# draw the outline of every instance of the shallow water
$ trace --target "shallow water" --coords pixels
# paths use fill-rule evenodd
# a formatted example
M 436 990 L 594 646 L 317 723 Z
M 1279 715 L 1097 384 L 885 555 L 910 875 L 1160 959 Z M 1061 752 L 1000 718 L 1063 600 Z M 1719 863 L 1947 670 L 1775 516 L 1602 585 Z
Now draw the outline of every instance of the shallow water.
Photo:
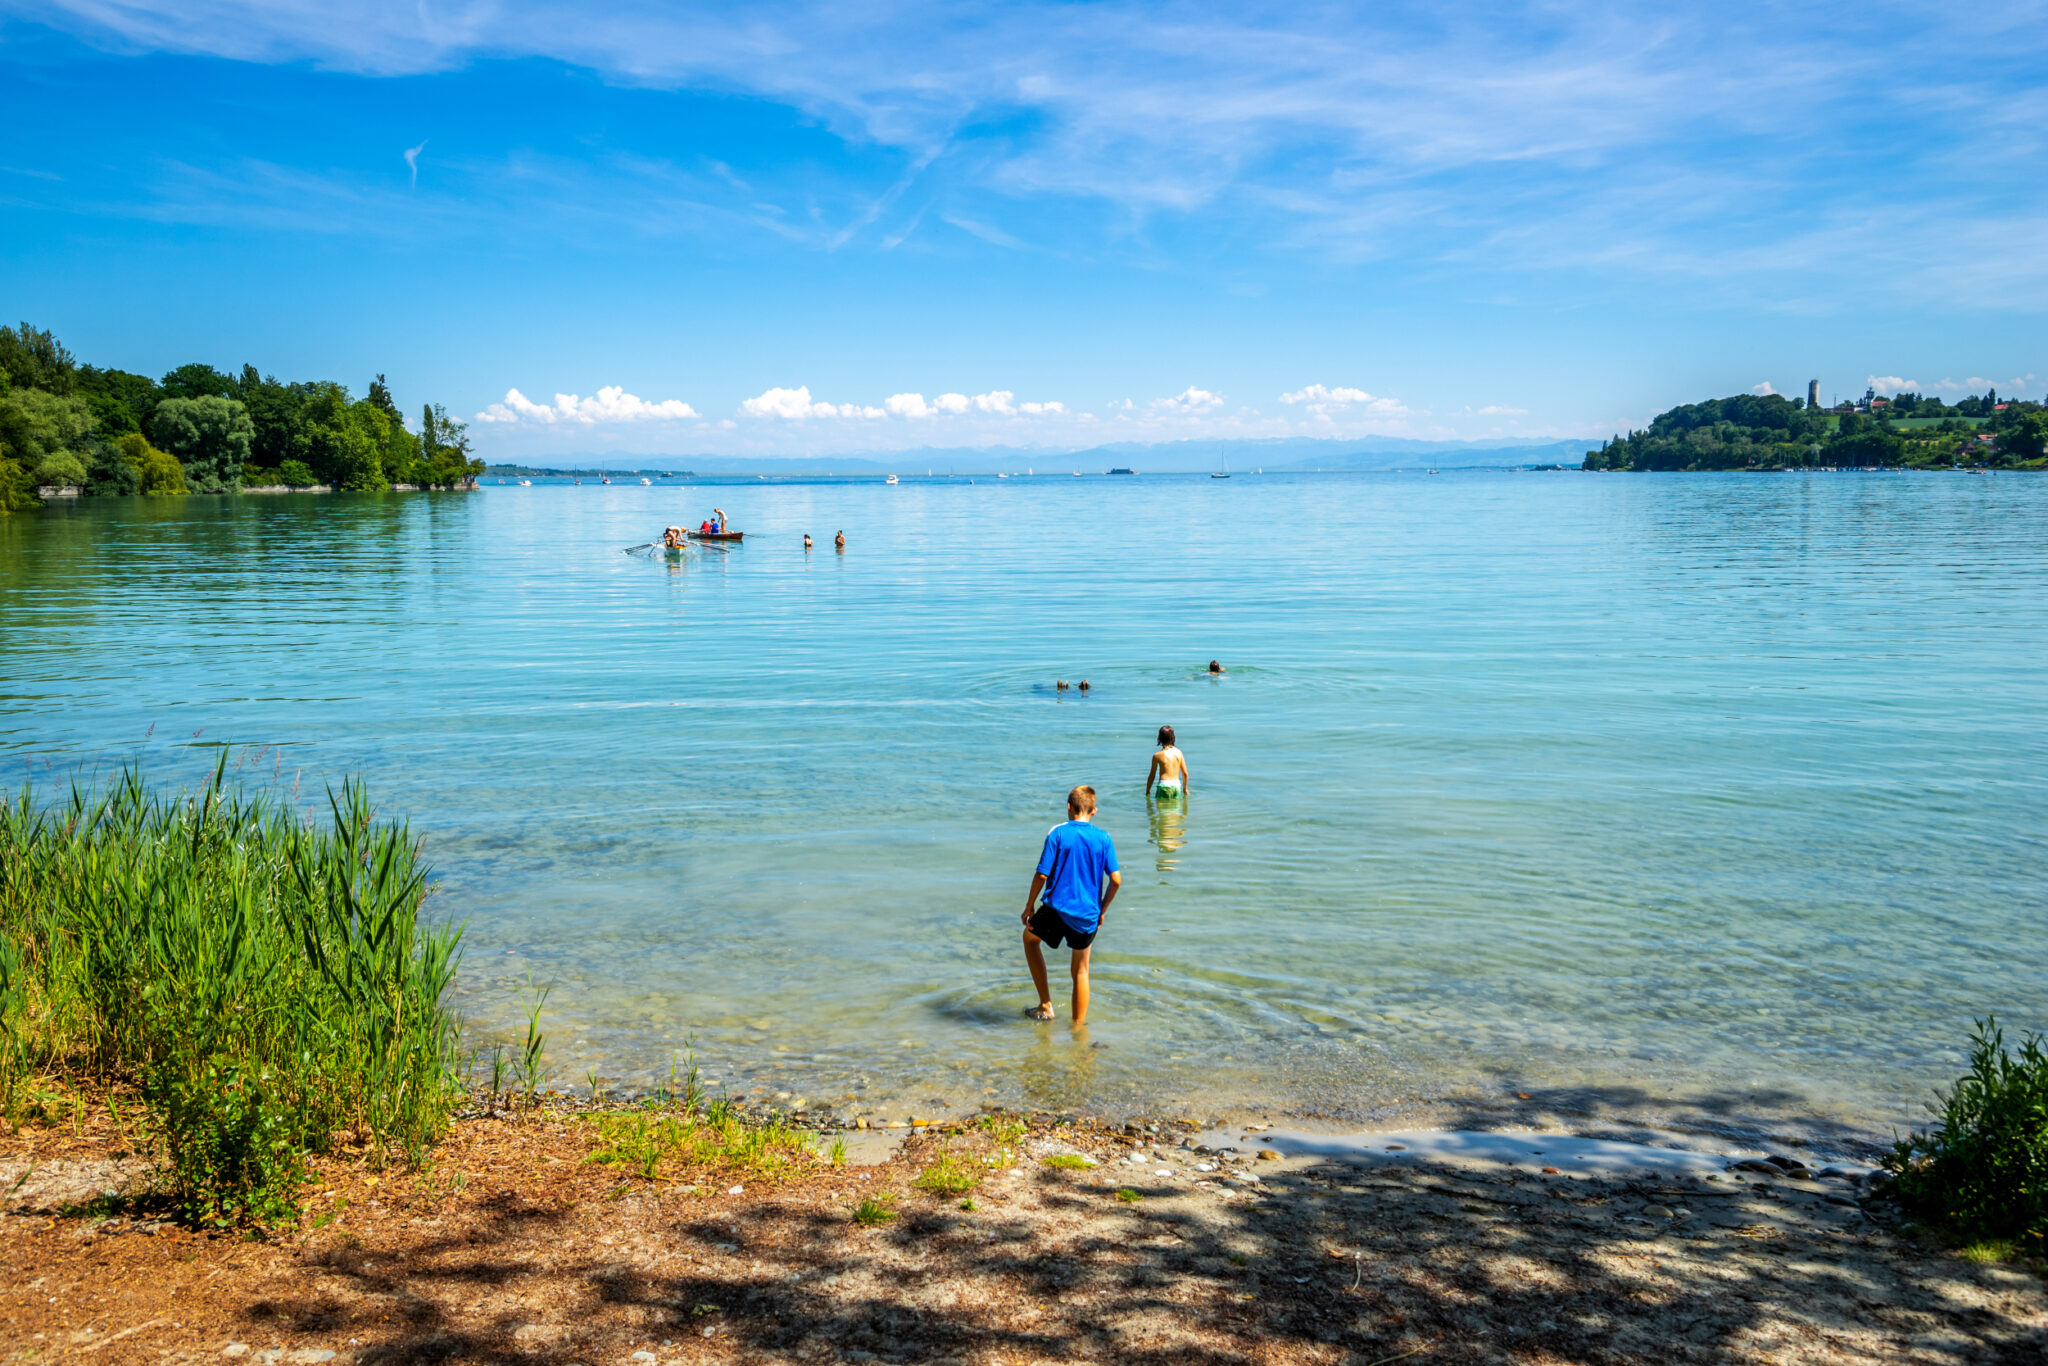
M 478 1041 L 515 1030 L 525 983 L 544 984 L 557 1081 L 644 1082 L 688 1041 L 724 1085 L 798 1092 L 893 1116 L 943 1098 L 1114 1109 L 1266 1102 L 1354 1118 L 1429 1099 L 1508 1099 L 1869 1132 L 1914 1118 L 1930 1087 L 1953 1077 L 1973 1014 L 2048 1026 L 2042 934 L 2048 790 L 2048 481 L 2008 475 L 1625 476 L 1481 473 L 838 482 L 506 487 L 465 495 L 82 501 L 0 521 L 0 749 L 46 775 L 142 756 L 156 778 L 193 781 L 227 742 L 236 765 L 310 796 L 351 770 L 426 837 L 444 911 L 469 921 L 460 999 Z M 1016 921 L 1033 860 L 1070 784 L 1096 785 L 1127 879 L 1098 950 L 1090 1038 L 1029 1024 Z M 694 525 L 716 502 L 749 537 L 742 549 L 672 560 L 620 553 L 673 520 Z M 1158 724 L 1175 724 L 1194 776 L 1185 810 L 1148 808 L 1141 782 Z

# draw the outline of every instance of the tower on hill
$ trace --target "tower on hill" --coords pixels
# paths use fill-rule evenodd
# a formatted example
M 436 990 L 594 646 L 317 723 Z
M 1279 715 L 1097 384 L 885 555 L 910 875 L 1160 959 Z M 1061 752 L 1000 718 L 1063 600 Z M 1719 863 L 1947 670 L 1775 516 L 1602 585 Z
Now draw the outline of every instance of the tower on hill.
M 1807 407 L 1810 412 L 1818 409 L 1818 379 L 1809 380 L 1807 400 Z

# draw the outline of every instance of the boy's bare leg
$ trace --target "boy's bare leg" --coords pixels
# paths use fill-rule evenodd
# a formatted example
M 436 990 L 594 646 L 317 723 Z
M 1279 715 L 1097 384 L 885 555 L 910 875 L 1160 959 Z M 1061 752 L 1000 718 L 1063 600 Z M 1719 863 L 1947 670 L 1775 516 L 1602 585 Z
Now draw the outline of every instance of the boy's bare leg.
M 1023 943 L 1028 965 L 1039 999 L 1039 1005 L 1029 1013 L 1031 1018 L 1050 1021 L 1055 1015 L 1052 1005 L 1048 974 L 1042 950 L 1042 941 L 1028 929 L 1023 932 Z
M 1089 965 L 1091 949 L 1077 949 L 1072 952 L 1071 971 L 1073 986 L 1073 1007 L 1071 1019 L 1073 1025 L 1079 1027 L 1085 1023 L 1090 998 Z M 1049 996 L 1041 979 L 1040 989 L 1042 998 L 1049 1002 Z

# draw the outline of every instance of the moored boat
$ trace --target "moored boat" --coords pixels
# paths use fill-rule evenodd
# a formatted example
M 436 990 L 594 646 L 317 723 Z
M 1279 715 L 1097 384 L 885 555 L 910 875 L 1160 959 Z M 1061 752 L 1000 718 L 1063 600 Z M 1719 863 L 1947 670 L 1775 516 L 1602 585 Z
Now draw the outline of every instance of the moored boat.
M 686 533 L 689 539 L 698 541 L 738 543 L 743 539 L 743 533 L 735 531 L 717 532 L 706 532 L 693 530 Z

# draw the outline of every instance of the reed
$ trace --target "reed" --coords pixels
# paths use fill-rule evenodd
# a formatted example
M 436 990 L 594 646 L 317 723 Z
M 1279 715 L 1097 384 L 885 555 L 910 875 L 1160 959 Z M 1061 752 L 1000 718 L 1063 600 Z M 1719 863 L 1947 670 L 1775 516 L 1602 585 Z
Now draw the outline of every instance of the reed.
M 378 821 L 360 784 L 329 792 L 331 824 L 316 826 L 273 797 L 228 786 L 225 752 L 211 779 L 199 793 L 157 794 L 133 767 L 105 786 L 74 785 L 63 799 L 42 802 L 30 786 L 0 805 L 0 1112 L 18 1126 L 47 1079 L 85 1087 L 139 1090 L 168 1157 L 171 1191 L 191 1216 L 206 1221 L 276 1220 L 294 1212 L 304 1156 L 349 1141 L 376 1161 L 417 1160 L 444 1130 L 459 1095 L 456 1022 L 444 1001 L 456 969 L 461 930 L 423 920 L 428 873 L 406 825 Z

